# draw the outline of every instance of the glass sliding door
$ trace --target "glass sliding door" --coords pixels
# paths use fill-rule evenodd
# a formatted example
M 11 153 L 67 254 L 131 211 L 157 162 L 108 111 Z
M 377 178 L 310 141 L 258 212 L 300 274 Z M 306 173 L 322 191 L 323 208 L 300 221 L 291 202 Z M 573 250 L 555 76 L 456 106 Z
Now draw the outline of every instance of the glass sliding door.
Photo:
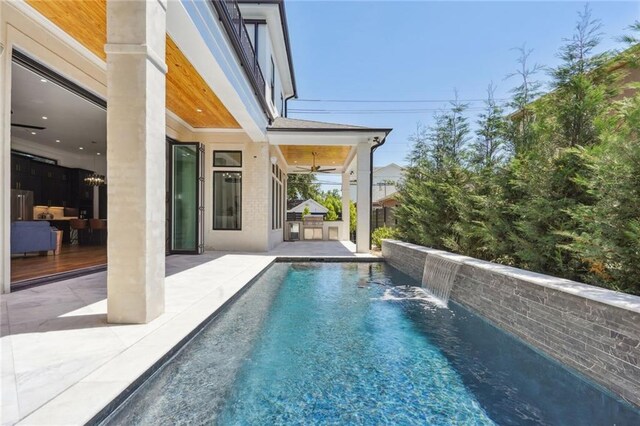
M 170 253 L 191 253 L 198 254 L 203 252 L 203 233 L 202 212 L 204 208 L 203 201 L 203 186 L 204 180 L 202 174 L 203 149 L 199 143 L 184 143 L 169 141 L 170 169 L 169 181 L 170 191 Z

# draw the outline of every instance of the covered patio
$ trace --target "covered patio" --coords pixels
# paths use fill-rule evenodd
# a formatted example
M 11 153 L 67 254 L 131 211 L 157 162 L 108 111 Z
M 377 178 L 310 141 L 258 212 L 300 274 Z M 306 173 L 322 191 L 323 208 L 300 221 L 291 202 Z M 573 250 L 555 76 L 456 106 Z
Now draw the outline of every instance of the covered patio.
M 270 145 L 274 146 L 276 153 L 286 164 L 286 173 L 329 173 L 341 175 L 342 212 L 349 212 L 350 200 L 350 185 L 355 183 L 357 187 L 355 203 L 357 207 L 356 252 L 360 254 L 368 253 L 370 249 L 371 215 L 371 179 L 373 152 L 384 143 L 391 129 L 366 127 L 277 117 L 267 131 Z M 349 214 L 343 214 L 341 221 L 337 222 L 339 241 L 349 242 Z M 328 233 L 324 231 L 325 239 Z

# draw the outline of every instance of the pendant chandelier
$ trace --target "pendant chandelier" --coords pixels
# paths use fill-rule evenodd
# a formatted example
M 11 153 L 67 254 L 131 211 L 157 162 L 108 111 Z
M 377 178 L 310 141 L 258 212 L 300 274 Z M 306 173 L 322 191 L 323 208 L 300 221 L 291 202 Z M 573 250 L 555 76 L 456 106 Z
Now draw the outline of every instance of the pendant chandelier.
M 84 184 L 90 186 L 97 186 L 95 187 L 101 186 L 106 184 L 105 176 L 99 174 L 95 172 L 92 173 L 92 174 L 84 178 Z M 96 169 L 96 159 L 94 156 L 94 169 Z M 100 153 L 96 154 L 100 156 Z
M 98 174 L 94 172 L 90 175 L 86 177 L 85 176 L 84 182 L 86 185 L 93 186 L 101 186 L 105 184 L 105 176 L 103 175 Z

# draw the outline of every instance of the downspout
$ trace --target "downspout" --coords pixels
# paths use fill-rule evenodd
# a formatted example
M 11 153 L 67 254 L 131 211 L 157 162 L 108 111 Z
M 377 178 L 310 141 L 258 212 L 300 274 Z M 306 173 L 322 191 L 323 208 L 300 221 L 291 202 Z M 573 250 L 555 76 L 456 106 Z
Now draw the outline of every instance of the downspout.
M 293 98 L 297 98 L 297 94 L 295 93 L 290 96 L 284 99 L 284 117 L 288 117 L 288 100 L 292 99 Z
M 373 231 L 373 222 L 371 218 L 372 216 L 372 206 L 373 202 L 372 198 L 373 192 L 373 156 L 376 149 L 384 144 L 386 140 L 386 135 L 382 140 L 377 142 L 371 149 L 370 154 L 370 186 L 369 190 L 370 194 L 370 202 L 368 208 L 369 212 L 370 226 L 369 235 L 370 233 L 369 242 L 369 249 L 371 250 L 372 246 L 372 242 L 371 235 Z M 378 138 L 374 138 L 374 140 Z

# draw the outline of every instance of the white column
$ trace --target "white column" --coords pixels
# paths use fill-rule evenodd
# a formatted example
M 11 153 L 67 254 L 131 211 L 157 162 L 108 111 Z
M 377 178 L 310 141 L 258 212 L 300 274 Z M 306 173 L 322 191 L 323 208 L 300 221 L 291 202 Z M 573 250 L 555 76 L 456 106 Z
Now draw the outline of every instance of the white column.
M 5 37 L 6 28 L 0 28 L 0 141 L 0 182 L 2 182 L 0 189 L 0 293 L 10 293 L 10 196 L 11 192 L 10 187 L 11 165 L 10 152 L 11 144 L 10 140 L 11 78 L 11 53 Z M 0 9 L 7 6 L 0 4 Z
M 165 166 L 166 162 L 165 119 L 165 73 L 166 0 L 134 1 L 107 0 L 107 44 L 105 48 L 107 55 L 107 172 L 108 194 L 108 321 L 112 323 L 146 323 L 164 313 L 165 242 Z
M 349 231 L 350 227 L 350 177 L 349 172 L 342 173 L 342 184 L 341 188 L 342 194 L 342 210 L 343 234 L 342 239 L 348 242 L 350 235 Z
M 370 191 L 371 174 L 370 165 L 370 157 L 371 147 L 369 143 L 365 142 L 360 142 L 357 147 L 357 219 L 356 242 L 356 249 L 357 253 L 368 253 L 370 249 L 370 204 L 371 206 Z

